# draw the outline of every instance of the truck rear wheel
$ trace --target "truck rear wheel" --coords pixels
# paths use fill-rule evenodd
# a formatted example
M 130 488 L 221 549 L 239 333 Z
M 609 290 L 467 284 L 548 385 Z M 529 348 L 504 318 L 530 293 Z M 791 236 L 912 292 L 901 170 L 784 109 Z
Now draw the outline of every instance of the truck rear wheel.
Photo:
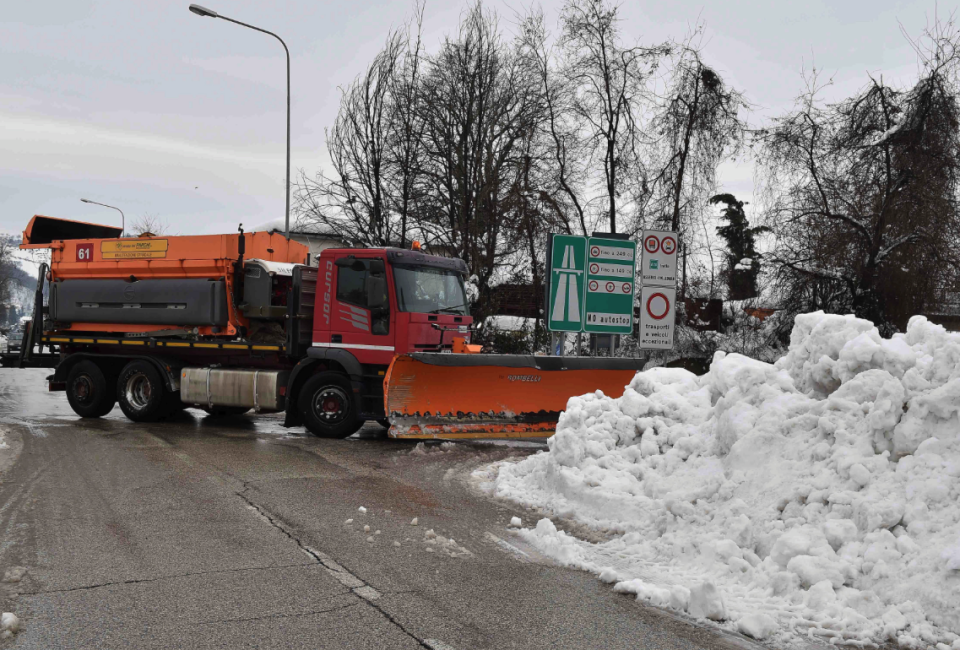
M 115 395 L 111 389 L 103 372 L 95 362 L 88 360 L 83 360 L 72 367 L 67 378 L 67 398 L 72 409 L 80 416 L 84 418 L 98 418 L 110 412 L 116 403 Z
M 349 379 L 340 372 L 327 371 L 319 373 L 308 380 L 298 396 L 298 406 L 302 420 L 308 431 L 319 437 L 328 438 L 346 438 L 353 434 L 362 426 L 363 422 L 359 417 L 357 400 L 354 399 Z
M 169 413 L 170 400 L 167 396 L 167 392 L 159 372 L 147 361 L 137 360 L 129 363 L 120 373 L 117 384 L 117 400 L 126 417 L 135 422 L 151 422 L 161 418 Z

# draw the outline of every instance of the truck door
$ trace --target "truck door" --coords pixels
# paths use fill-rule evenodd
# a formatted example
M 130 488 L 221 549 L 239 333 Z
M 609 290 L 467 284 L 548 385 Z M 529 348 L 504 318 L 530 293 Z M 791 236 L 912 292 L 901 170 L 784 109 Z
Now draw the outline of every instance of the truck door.
M 346 257 L 336 261 L 336 290 L 331 310 L 330 335 L 330 345 L 351 350 L 362 363 L 389 363 L 394 347 L 391 331 L 390 303 L 385 263 L 381 258 L 360 258 Z

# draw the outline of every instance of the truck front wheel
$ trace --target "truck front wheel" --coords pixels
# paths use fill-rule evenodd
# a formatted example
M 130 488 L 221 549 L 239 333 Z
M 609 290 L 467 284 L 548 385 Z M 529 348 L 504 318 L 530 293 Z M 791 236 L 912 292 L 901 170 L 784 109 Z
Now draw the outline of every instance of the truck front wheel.
M 152 422 L 168 414 L 169 410 L 169 399 L 166 395 L 166 390 L 159 372 L 148 361 L 137 360 L 129 363 L 122 371 L 119 376 L 117 386 L 117 400 L 126 417 L 135 422 Z
M 319 373 L 308 380 L 298 396 L 298 406 L 302 420 L 308 430 L 316 436 L 326 438 L 346 438 L 356 432 L 364 423 L 359 417 L 357 405 L 358 401 L 353 398 L 349 379 L 343 374 L 331 371 Z
M 104 374 L 97 364 L 89 360 L 83 360 L 72 367 L 67 378 L 67 398 L 72 409 L 80 416 L 84 418 L 98 418 L 110 412 L 116 404 L 116 400 Z

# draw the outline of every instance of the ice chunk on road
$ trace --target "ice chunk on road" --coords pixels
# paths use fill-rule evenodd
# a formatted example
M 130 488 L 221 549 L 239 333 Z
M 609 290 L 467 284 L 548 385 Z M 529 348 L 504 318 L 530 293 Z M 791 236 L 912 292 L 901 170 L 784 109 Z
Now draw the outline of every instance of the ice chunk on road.
M 364 514 L 367 512 L 367 508 L 363 506 L 361 506 L 358 508 L 358 512 L 362 514 Z
M 509 526 L 511 527 L 518 528 L 522 527 L 522 521 L 520 517 L 514 516 L 510 519 Z
M 906 332 L 885 340 L 869 321 L 819 312 L 797 316 L 787 354 L 774 365 L 718 351 L 707 374 L 699 377 L 678 368 L 656 368 L 637 374 L 619 397 L 593 393 L 570 398 L 545 452 L 478 468 L 473 476 L 486 482 L 492 494 L 596 530 L 606 542 L 585 541 L 558 529 L 548 517 L 517 533 L 544 554 L 564 564 L 593 572 L 646 601 L 716 620 L 725 628 L 768 639 L 775 624 L 783 637 L 812 635 L 864 646 L 895 642 L 904 647 L 936 647 L 938 643 L 960 649 L 960 591 L 956 588 L 960 567 L 960 336 L 917 316 L 910 319 Z
M 416 517 L 412 519 L 410 523 L 411 526 L 417 526 L 418 524 L 418 518 Z
M 27 572 L 27 567 L 16 566 L 8 569 L 4 573 L 2 581 L 6 583 L 16 583 L 21 581 Z
M 14 613 L 8 612 L 4 612 L 0 617 L 0 626 L 4 631 L 8 631 L 14 634 L 18 633 L 20 630 L 20 620 Z

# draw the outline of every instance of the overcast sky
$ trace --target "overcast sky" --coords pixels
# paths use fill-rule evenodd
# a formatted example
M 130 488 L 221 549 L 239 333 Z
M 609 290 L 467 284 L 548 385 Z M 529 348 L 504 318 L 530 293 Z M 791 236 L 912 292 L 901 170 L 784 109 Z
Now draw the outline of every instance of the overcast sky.
M 20 232 L 33 214 L 117 224 L 117 212 L 79 202 L 82 197 L 121 207 L 130 221 L 146 213 L 168 220 L 173 233 L 188 234 L 235 231 L 240 221 L 248 228 L 284 215 L 285 89 L 283 50 L 273 38 L 224 21 L 198 17 L 187 10 L 189 2 L 168 0 L 37 0 L 5 3 L 0 16 L 0 231 Z M 831 93 L 841 97 L 865 83 L 868 73 L 908 82 L 916 76 L 915 57 L 900 28 L 915 37 L 936 11 L 936 2 L 883 0 L 783 1 L 626 0 L 621 7 L 624 33 L 647 44 L 683 36 L 698 19 L 706 23 L 705 58 L 756 105 L 755 123 L 789 107 L 801 86 L 801 70 L 812 63 L 836 79 Z M 412 6 L 407 1 L 247 0 L 206 0 L 207 5 L 225 15 L 275 31 L 286 40 L 292 55 L 292 166 L 314 173 L 324 159 L 324 130 L 336 117 L 340 86 L 349 83 L 370 61 L 390 29 L 406 22 Z M 426 0 L 425 41 L 431 52 L 456 26 L 463 4 Z M 723 167 L 722 189 L 749 197 L 752 187 L 751 166 L 742 163 Z M 514 8 L 528 4 L 490 0 L 509 29 Z M 551 0 L 541 3 L 553 26 L 562 2 Z M 953 10 L 950 2 L 940 2 L 941 17 Z

